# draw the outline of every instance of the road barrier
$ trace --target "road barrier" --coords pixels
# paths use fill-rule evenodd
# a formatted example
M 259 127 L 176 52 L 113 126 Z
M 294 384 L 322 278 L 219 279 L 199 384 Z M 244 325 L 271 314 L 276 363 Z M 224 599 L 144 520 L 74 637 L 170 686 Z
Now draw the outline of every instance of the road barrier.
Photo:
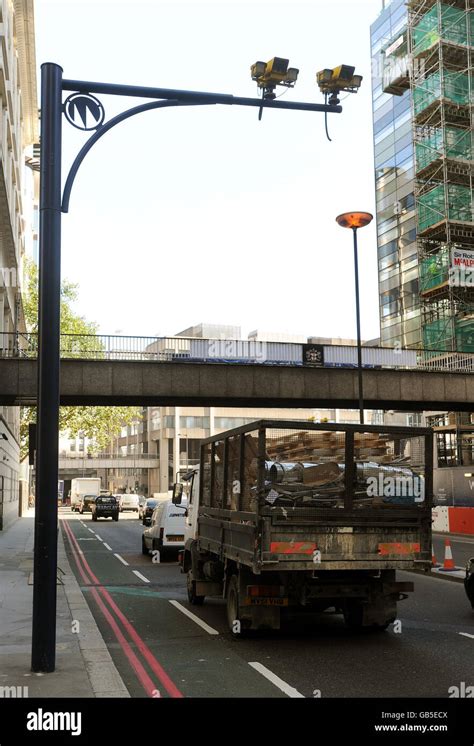
M 438 506 L 433 508 L 432 513 L 433 520 L 432 525 L 433 531 L 445 533 L 452 533 L 470 535 L 474 535 L 474 508 L 466 507 L 450 507 Z

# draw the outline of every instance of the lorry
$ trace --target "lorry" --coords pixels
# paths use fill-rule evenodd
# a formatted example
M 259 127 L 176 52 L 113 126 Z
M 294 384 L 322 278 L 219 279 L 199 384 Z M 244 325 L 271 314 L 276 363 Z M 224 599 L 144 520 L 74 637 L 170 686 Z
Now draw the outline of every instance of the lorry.
M 173 485 L 173 503 L 180 504 L 187 487 L 185 547 L 180 556 L 181 571 L 186 574 L 189 603 L 200 606 L 209 595 L 226 599 L 228 627 L 233 635 L 241 636 L 258 629 L 279 629 L 284 619 L 294 614 L 325 611 L 334 608 L 350 628 L 385 629 L 397 618 L 397 603 L 415 589 L 412 580 L 396 580 L 396 570 L 431 570 L 431 512 L 433 489 L 433 436 L 430 428 L 335 424 L 317 424 L 307 421 L 262 420 L 201 440 L 200 465 L 186 476 L 186 483 Z
M 76 478 L 71 480 L 71 509 L 73 512 L 78 511 L 82 498 L 86 495 L 99 495 L 101 490 L 101 477 L 88 477 L 90 478 L 83 477 L 81 478 Z

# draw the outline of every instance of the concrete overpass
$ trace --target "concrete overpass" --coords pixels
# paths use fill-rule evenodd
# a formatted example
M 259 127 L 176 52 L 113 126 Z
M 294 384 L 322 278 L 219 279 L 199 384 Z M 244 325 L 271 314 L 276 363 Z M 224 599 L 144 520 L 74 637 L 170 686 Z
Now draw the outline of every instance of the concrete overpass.
M 357 370 L 350 368 L 321 368 L 301 366 L 175 362 L 115 361 L 66 359 L 61 362 L 61 404 L 66 405 L 214 406 L 271 407 L 357 408 Z M 438 372 L 398 369 L 364 369 L 364 401 L 367 409 L 390 409 L 414 411 L 433 410 L 474 411 L 474 375 L 458 372 Z M 0 405 L 35 404 L 37 389 L 37 365 L 35 359 L 0 359 Z

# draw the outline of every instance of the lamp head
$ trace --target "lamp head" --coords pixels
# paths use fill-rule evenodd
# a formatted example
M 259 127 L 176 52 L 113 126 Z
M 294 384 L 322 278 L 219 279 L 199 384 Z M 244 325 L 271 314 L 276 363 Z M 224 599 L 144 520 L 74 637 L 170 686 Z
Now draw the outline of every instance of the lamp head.
M 341 214 L 335 218 L 337 222 L 341 227 L 356 229 L 367 225 L 373 220 L 373 215 L 367 212 L 358 212 L 354 211 Z

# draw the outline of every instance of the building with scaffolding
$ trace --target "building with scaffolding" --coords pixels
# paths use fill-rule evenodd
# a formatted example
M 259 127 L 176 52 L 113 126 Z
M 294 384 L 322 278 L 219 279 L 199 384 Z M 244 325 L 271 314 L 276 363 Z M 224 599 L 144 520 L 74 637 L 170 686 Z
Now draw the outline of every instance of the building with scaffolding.
M 474 82 L 472 65 L 474 30 L 472 0 L 394 0 L 386 4 L 372 29 L 374 137 L 376 180 L 381 330 L 382 344 L 422 347 L 438 352 L 474 352 L 474 220 L 472 195 L 473 115 Z
M 371 27 L 375 172 L 381 339 L 381 345 L 425 348 L 446 365 L 456 365 L 464 358 L 460 353 L 474 352 L 474 236 L 473 189 L 473 117 L 474 81 L 472 63 L 474 35 L 473 0 L 383 0 L 381 13 Z M 474 505 L 474 419 L 470 413 L 427 413 L 427 423 L 435 428 L 435 492 L 441 504 Z
M 411 0 L 408 6 L 408 35 L 410 51 L 410 84 L 412 95 L 412 120 L 415 151 L 415 186 L 414 191 L 417 220 L 417 238 L 420 267 L 420 292 L 423 347 L 439 351 L 474 352 L 474 236 L 473 189 L 473 119 L 474 83 L 472 62 L 474 35 L 474 15 L 470 6 L 472 0 Z

